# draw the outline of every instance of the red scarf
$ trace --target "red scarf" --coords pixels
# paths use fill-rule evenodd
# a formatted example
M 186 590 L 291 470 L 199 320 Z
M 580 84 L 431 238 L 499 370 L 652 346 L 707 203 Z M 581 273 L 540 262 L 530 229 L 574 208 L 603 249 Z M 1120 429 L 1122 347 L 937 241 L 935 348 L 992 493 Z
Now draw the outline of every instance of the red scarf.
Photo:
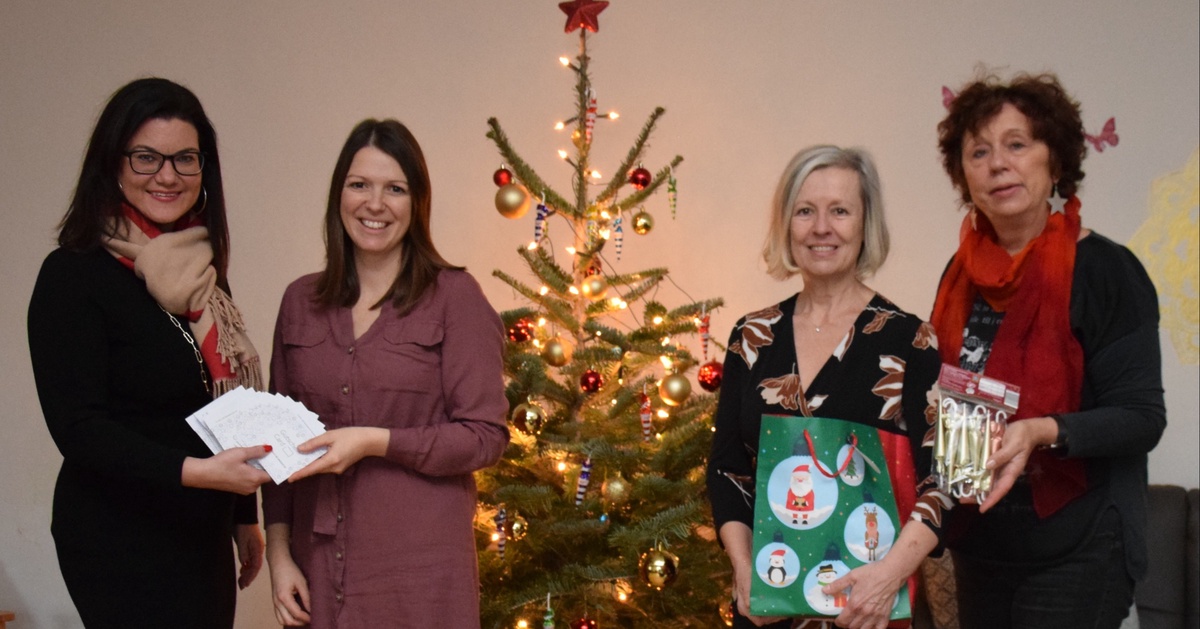
M 995 229 L 981 212 L 973 212 L 976 224 L 972 229 L 966 217 L 960 246 L 940 284 L 931 320 L 937 331 L 942 362 L 958 365 L 964 330 L 975 298 L 979 294 L 998 312 L 1006 313 L 992 346 L 985 371 L 988 376 L 1021 386 L 1019 409 L 1010 422 L 1079 410 L 1084 370 L 1082 348 L 1070 327 L 1070 302 L 1077 241 L 1080 233 L 1080 201 L 1073 195 L 1066 204 L 1064 213 L 1051 213 L 1043 232 L 1014 257 L 998 244 Z M 1035 509 L 1040 518 L 1045 518 L 1085 492 L 1088 484 L 1082 460 L 1064 459 L 1042 450 L 1034 450 L 1027 464 Z
M 202 221 L 191 215 L 183 217 L 166 233 L 129 204 L 122 204 L 122 217 L 110 224 L 109 235 L 104 238 L 104 245 L 118 260 L 146 282 L 147 290 L 165 311 L 186 318 L 212 382 L 210 391 L 214 398 L 239 386 L 261 390 L 263 385 L 258 355 L 246 334 L 242 316 L 227 293 L 216 285 L 216 272 L 210 264 L 211 250 Z

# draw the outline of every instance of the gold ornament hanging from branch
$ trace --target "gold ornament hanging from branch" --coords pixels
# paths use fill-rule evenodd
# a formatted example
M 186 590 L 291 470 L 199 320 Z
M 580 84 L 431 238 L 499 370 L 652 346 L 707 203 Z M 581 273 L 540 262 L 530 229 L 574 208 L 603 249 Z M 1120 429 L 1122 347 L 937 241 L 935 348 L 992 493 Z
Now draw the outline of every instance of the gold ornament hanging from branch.
M 562 367 L 570 362 L 573 352 L 573 346 L 567 341 L 557 336 L 547 342 L 541 352 L 541 357 L 550 365 L 554 367 Z
M 511 219 L 519 219 L 528 212 L 530 205 L 530 198 L 528 193 L 521 185 L 514 183 L 509 183 L 500 187 L 495 196 L 495 205 L 500 214 Z
M 677 556 L 667 551 L 660 544 L 655 548 L 651 549 L 642 554 L 639 560 L 639 575 L 644 583 L 657 590 L 661 590 L 675 581 L 678 575 L 679 565 L 679 560 Z
M 604 298 L 608 291 L 609 285 L 605 277 L 600 274 L 594 274 L 585 278 L 581 284 L 580 291 L 584 296 L 593 301 L 597 301 Z
M 691 392 L 691 384 L 687 377 L 680 374 L 668 374 L 661 382 L 659 386 L 659 392 L 660 396 L 665 403 L 671 406 L 678 406 L 683 404 L 687 399 Z
M 654 219 L 651 215 L 643 210 L 636 213 L 633 217 L 633 229 L 637 235 L 646 235 L 654 228 Z

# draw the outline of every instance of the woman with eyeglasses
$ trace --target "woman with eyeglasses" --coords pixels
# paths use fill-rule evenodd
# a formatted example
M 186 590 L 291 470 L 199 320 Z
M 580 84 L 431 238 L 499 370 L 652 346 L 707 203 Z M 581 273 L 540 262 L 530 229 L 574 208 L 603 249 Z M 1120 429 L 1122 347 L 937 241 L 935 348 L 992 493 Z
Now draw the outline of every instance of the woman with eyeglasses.
M 131 82 L 112 94 L 91 136 L 73 198 L 59 227 L 58 246 L 44 261 L 29 305 L 28 334 L 35 380 L 46 424 L 63 457 L 54 496 L 52 531 L 63 579 L 86 628 L 162 627 L 208 629 L 233 627 L 236 587 L 247 587 L 262 566 L 263 539 L 257 523 L 255 491 L 270 476 L 250 464 L 270 450 L 269 446 L 230 449 L 214 457 L 184 419 L 223 392 L 240 386 L 261 387 L 259 361 L 228 290 L 228 234 L 216 135 L 199 101 L 188 89 L 164 79 L 150 78 Z M 239 576 L 234 559 L 234 546 L 242 563 Z

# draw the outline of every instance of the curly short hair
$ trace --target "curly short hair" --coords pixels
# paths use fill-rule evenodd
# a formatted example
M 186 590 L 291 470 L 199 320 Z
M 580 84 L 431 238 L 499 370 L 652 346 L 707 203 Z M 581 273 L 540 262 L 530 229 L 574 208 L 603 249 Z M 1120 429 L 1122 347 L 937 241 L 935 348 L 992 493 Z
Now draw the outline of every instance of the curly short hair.
M 1087 152 L 1079 103 L 1070 96 L 1051 72 L 1034 75 L 1021 73 L 1006 83 L 993 74 L 975 80 L 964 87 L 950 104 L 948 114 L 938 125 L 938 141 L 944 167 L 966 205 L 972 202 L 965 177 L 962 161 L 963 140 L 968 134 L 972 135 L 999 113 L 1004 104 L 1011 104 L 1028 118 L 1033 137 L 1048 145 L 1051 158 L 1051 175 L 1055 179 L 1059 194 L 1065 198 L 1075 194 L 1085 174 L 1080 167 Z
M 789 162 L 780 179 L 772 202 L 768 234 L 762 252 L 768 273 L 776 279 L 783 280 L 801 272 L 791 255 L 791 222 L 796 210 L 795 201 L 803 182 L 814 172 L 826 168 L 843 168 L 858 174 L 861 198 L 864 210 L 863 243 L 856 264 L 856 276 L 861 279 L 872 275 L 882 266 L 888 255 L 890 240 L 884 216 L 880 179 L 872 159 L 865 150 L 858 148 L 842 148 L 830 145 L 817 145 L 802 150 Z

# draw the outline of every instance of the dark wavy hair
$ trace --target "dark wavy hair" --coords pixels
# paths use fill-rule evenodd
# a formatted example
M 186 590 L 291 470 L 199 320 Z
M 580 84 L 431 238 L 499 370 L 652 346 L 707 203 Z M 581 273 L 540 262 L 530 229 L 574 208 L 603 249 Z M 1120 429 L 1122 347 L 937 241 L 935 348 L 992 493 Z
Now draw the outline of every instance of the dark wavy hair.
M 59 226 L 58 242 L 61 247 L 77 251 L 88 250 L 98 246 L 109 228 L 109 220 L 119 216 L 125 198 L 117 183 L 129 141 L 148 120 L 181 120 L 192 125 L 197 131 L 200 151 L 205 155 L 202 176 L 203 193 L 191 212 L 200 212 L 208 230 L 213 252 L 213 265 L 217 272 L 219 285 L 228 290 L 227 273 L 229 253 L 229 236 L 216 133 L 197 97 L 184 86 L 162 78 L 143 78 L 130 82 L 113 93 L 98 119 L 88 144 L 77 185 L 68 209 Z
M 368 146 L 375 147 L 393 158 L 400 166 L 408 181 L 411 206 L 410 224 L 401 242 L 402 249 L 399 272 L 390 290 L 374 307 L 378 307 L 390 298 L 399 316 L 403 316 L 417 304 L 427 291 L 435 287 L 438 272 L 443 269 L 462 269 L 447 262 L 436 250 L 430 235 L 431 185 L 428 170 L 420 145 L 406 126 L 394 119 L 366 119 L 354 127 L 341 150 L 332 176 L 324 222 L 326 265 L 318 280 L 315 301 L 326 306 L 350 307 L 356 303 L 361 293 L 354 257 L 354 246 L 343 225 L 340 212 L 342 193 L 351 163 L 358 151 Z
M 992 74 L 967 84 L 949 106 L 949 113 L 938 125 L 938 141 L 944 168 L 961 194 L 964 204 L 972 203 L 962 164 L 963 138 L 969 134 L 974 134 L 997 114 L 1006 103 L 1011 104 L 1028 118 L 1033 137 L 1045 143 L 1050 151 L 1052 177 L 1056 180 L 1058 193 L 1065 198 L 1076 194 L 1085 174 L 1080 167 L 1087 152 L 1079 103 L 1069 96 L 1052 72 L 1033 75 L 1021 73 L 1007 83 Z

